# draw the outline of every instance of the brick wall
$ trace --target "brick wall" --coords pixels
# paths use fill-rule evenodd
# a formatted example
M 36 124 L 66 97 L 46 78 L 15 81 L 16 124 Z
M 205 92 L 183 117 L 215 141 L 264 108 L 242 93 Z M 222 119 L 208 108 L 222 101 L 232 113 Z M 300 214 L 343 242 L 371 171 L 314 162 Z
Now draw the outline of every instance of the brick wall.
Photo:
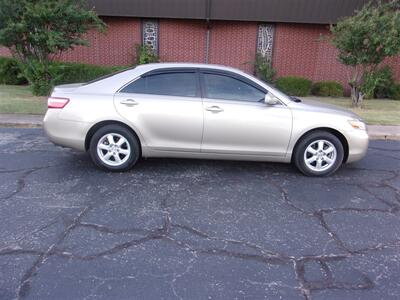
M 164 19 L 159 21 L 159 52 L 160 60 L 164 62 L 188 62 L 205 63 L 206 36 L 206 30 L 207 30 L 205 22 L 200 21 L 180 20 L 170 20 Z
M 59 60 L 61 61 L 78 62 L 90 64 L 105 65 L 131 65 L 135 63 L 136 50 L 134 44 L 141 44 L 141 22 L 139 19 L 129 18 L 112 18 L 108 17 L 103 19 L 107 25 L 107 29 L 105 33 L 103 33 L 93 30 L 88 32 L 85 37 L 89 41 L 90 47 L 79 46 L 65 52 L 60 56 Z M 5 47 L 0 47 L 0 56 L 10 56 L 9 52 Z
M 141 44 L 141 22 L 139 19 L 129 18 L 103 18 L 107 25 L 107 30 L 104 34 L 94 30 L 87 33 L 86 37 L 90 43 L 90 47 L 79 46 L 62 54 L 60 60 L 64 61 L 88 63 L 88 64 L 109 65 L 132 65 L 135 61 L 135 49 L 134 44 Z
M 400 82 L 400 56 L 396 56 L 398 57 L 392 57 L 385 60 L 384 63 L 390 65 L 392 69 L 394 74 L 394 78 L 399 82 Z
M 314 81 L 331 80 L 341 82 L 348 92 L 348 77 L 350 73 L 350 69 L 340 63 L 337 59 L 337 50 L 326 40 L 321 39 L 321 37 L 329 35 L 329 27 L 324 25 L 307 25 L 278 23 L 276 27 L 273 57 L 273 66 L 277 71 L 277 76 L 285 76 L 292 75 L 305 77 Z M 400 57 L 395 57 L 387 60 L 383 63 L 392 66 L 396 80 L 400 81 Z
M 235 67 L 251 73 L 253 70 L 251 64 L 245 64 L 254 60 L 256 47 L 257 27 L 257 23 L 241 22 L 212 22 L 210 38 L 209 61 L 211 63 L 227 65 Z M 160 60 L 164 62 L 191 62 L 204 63 L 206 60 L 206 42 L 207 26 L 204 21 L 172 20 L 160 20 L 159 25 L 159 48 Z
M 329 33 L 329 27 L 321 25 L 281 24 L 280 22 L 276 27 L 273 57 L 273 67 L 278 71 L 277 76 L 286 76 L 291 75 L 307 77 L 312 80 L 334 80 L 345 83 L 347 76 L 347 68 L 338 62 L 336 58 L 337 52 L 335 48 L 330 45 L 328 41 L 321 41 L 321 37 Z
M 9 57 L 11 56 L 10 52 L 7 48 L 3 47 L 0 46 L 0 56 L 5 57 Z
M 321 36 L 329 34 L 329 26 L 321 25 L 311 25 L 276 23 L 273 57 L 273 66 L 278 72 L 278 76 L 296 75 L 306 77 L 314 81 L 327 80 L 334 80 L 340 82 L 347 87 L 348 69 L 337 61 L 337 50 L 327 41 L 321 41 Z M 77 47 L 61 55 L 59 60 L 104 65 L 132 65 L 135 61 L 135 53 L 134 44 L 141 44 L 141 20 L 134 18 L 124 18 L 108 17 L 104 19 L 108 26 L 106 33 L 101 33 L 94 31 L 89 32 L 87 36 L 91 47 Z M 209 58 L 210 63 L 229 65 L 243 70 L 252 74 L 253 70 L 252 64 L 245 64 L 254 60 L 256 49 L 257 28 L 258 24 L 254 22 L 239 22 L 213 21 L 211 30 Z M 163 19 L 159 21 L 159 54 L 162 62 L 205 62 L 206 50 L 206 37 L 207 27 L 205 21 Z M 388 59 L 384 62 L 392 67 L 396 79 L 400 82 L 400 57 Z M 0 47 L 0 56 L 9 56 L 8 50 Z
M 220 64 L 234 67 L 250 73 L 253 73 L 254 68 L 252 64 L 255 58 L 256 50 L 257 31 L 258 27 L 257 23 L 253 22 L 225 22 L 222 21 L 218 22 L 213 22 L 212 27 L 210 41 L 210 49 L 209 62 L 215 64 Z

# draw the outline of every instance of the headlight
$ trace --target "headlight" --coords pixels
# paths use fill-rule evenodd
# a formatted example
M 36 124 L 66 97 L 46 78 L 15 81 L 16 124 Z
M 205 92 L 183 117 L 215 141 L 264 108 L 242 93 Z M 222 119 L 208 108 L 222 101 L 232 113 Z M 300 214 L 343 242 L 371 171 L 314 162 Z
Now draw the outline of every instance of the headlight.
M 366 126 L 365 123 L 360 120 L 350 120 L 348 121 L 351 126 L 355 129 L 366 130 Z

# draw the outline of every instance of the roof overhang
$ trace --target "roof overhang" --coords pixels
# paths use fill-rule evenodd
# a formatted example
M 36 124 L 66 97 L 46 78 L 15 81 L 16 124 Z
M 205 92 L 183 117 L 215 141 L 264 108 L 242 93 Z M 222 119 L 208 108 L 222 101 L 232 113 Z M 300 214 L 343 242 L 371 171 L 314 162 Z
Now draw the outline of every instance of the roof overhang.
M 351 15 L 369 1 L 367 0 L 111 0 L 88 0 L 89 6 L 94 8 L 100 16 L 114 16 L 148 18 L 174 18 L 179 19 L 218 20 L 269 22 L 305 23 L 314 24 L 329 24 L 336 23 L 338 19 Z

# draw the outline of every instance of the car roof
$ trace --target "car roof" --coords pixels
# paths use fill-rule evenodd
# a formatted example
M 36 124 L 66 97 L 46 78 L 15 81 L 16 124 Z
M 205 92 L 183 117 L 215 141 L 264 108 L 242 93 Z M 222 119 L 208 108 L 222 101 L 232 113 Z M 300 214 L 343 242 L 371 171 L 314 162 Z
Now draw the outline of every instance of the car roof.
M 192 63 L 184 63 L 172 62 L 170 63 L 155 63 L 139 65 L 134 69 L 138 71 L 138 72 L 143 73 L 154 70 L 161 69 L 187 68 L 192 68 L 211 69 L 215 69 L 219 70 L 230 71 L 238 73 L 242 73 L 243 72 L 238 69 L 221 65 L 214 64 Z

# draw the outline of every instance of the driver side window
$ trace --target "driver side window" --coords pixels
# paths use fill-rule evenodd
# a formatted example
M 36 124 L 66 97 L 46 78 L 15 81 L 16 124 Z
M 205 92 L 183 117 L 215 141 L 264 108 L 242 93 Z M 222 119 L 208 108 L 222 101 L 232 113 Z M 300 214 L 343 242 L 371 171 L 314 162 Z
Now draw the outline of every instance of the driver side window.
M 204 80 L 206 97 L 212 99 L 220 99 L 237 101 L 258 102 L 264 99 L 265 93 L 254 87 L 240 80 L 228 76 L 216 74 L 210 74 L 204 73 Z

